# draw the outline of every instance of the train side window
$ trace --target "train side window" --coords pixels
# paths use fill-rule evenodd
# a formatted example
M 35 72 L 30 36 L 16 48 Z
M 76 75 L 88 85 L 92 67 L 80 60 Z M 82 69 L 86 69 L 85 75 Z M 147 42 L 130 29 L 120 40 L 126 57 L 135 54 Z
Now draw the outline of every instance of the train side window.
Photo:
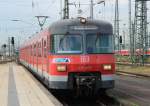
M 36 56 L 38 56 L 38 52 L 39 44 L 37 41 L 36 48 Z
M 38 46 L 38 56 L 41 57 L 41 43 L 39 43 Z
M 37 43 L 37 55 L 39 58 L 40 53 L 39 55 L 39 43 Z
M 44 42 L 44 57 L 48 56 L 46 54 L 47 45 L 46 44 L 46 39 Z
M 32 46 L 30 46 L 30 56 L 32 56 Z
M 44 46 L 44 40 L 42 39 L 41 51 L 41 55 L 43 58 L 43 56 L 44 51 L 43 53 L 44 48 L 43 50 Z
M 34 46 L 34 56 L 36 56 L 36 43 Z
M 28 56 L 30 56 L 30 46 L 28 46 Z
M 41 40 L 40 47 L 41 45 L 40 49 L 41 57 L 42 55 L 42 47 L 43 49 L 42 45 L 43 45 Z
M 42 42 L 40 44 L 41 46 L 40 51 L 42 57 Z
M 40 53 L 40 58 L 41 56 L 41 43 L 40 41 L 39 53 Z
M 33 43 L 32 50 L 32 56 L 34 56 L 34 45 Z
M 31 49 L 32 53 L 32 56 L 34 56 L 34 45 L 32 45 L 32 51 Z
M 29 49 L 28 45 L 26 49 L 27 51 L 27 58 L 29 55 Z

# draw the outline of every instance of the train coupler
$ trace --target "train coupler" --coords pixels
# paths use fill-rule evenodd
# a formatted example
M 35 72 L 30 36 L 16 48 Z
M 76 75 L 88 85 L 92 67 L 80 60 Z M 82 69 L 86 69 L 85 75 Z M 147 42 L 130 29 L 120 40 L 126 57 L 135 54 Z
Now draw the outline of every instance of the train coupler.
M 77 95 L 85 95 L 86 96 L 93 95 L 95 92 L 96 83 L 97 77 L 93 76 L 76 76 L 76 83 Z

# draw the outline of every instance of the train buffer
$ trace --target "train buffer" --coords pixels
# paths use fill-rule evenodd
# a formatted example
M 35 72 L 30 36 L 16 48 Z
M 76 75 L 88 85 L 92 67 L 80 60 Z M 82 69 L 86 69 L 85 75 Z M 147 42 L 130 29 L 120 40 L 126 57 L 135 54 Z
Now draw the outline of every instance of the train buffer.
M 15 63 L 8 63 L 6 64 L 0 64 L 0 106 L 61 106 L 61 105 L 49 91 L 38 81 L 24 68 L 21 66 L 19 66 Z

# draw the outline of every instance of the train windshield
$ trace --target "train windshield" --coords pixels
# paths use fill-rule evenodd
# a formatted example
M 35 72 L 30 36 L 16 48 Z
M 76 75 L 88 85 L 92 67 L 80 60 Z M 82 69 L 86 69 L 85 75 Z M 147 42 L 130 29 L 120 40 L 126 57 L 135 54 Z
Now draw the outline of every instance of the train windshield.
M 82 36 L 78 35 L 54 35 L 53 38 L 53 45 L 52 43 L 53 47 L 53 52 L 56 53 L 82 53 Z
M 112 37 L 112 35 L 102 34 L 88 34 L 86 38 L 86 49 L 87 53 L 92 53 L 90 54 L 97 53 L 95 54 L 100 53 L 113 53 L 113 45 L 112 40 L 113 42 Z

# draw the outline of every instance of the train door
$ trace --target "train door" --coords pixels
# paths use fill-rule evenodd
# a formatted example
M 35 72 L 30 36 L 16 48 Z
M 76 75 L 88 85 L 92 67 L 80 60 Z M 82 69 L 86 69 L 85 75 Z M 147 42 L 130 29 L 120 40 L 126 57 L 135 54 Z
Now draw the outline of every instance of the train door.
M 33 58 L 32 64 L 33 62 L 33 67 L 31 68 L 34 68 L 34 47 L 35 47 L 33 43 L 33 49 L 32 47 L 33 51 L 32 58 L 33 56 L 32 60 Z
M 32 64 L 31 68 L 33 68 L 34 64 L 33 62 L 34 60 L 34 44 L 32 44 L 31 55 L 31 66 Z
M 44 42 L 43 55 L 43 64 L 44 62 L 43 67 L 44 70 L 43 71 L 46 85 L 47 83 L 48 85 L 49 77 L 49 64 L 48 60 L 49 62 L 48 57 L 48 36 L 45 40 L 44 38 Z
M 34 54 L 33 58 L 34 56 L 33 60 L 35 61 L 33 61 L 34 67 L 33 66 L 35 72 L 36 70 L 36 42 L 34 45 Z
M 37 69 L 39 76 L 40 74 L 39 65 L 40 67 L 39 60 L 39 50 L 40 46 L 38 41 L 37 44 Z
M 31 44 L 30 55 L 30 69 L 32 65 L 32 46 Z
M 49 70 L 50 72 L 49 68 L 50 70 L 49 65 L 49 56 L 50 44 L 50 39 L 49 41 L 50 37 L 48 34 L 47 39 L 47 44 L 46 53 L 47 65 L 47 73 L 48 77 L 47 75 L 48 82 L 49 84 L 49 72 L 50 74 Z
M 42 37 L 41 48 L 41 67 L 42 65 L 41 69 L 42 73 L 42 78 L 44 78 L 43 69 L 43 64 L 44 64 L 43 60 L 43 56 L 44 52 L 43 53 L 44 47 L 44 41 Z
M 41 78 L 43 76 L 42 67 L 42 40 L 40 40 L 40 44 L 39 55 L 40 59 L 39 57 L 40 61 L 39 60 L 40 64 L 39 62 L 40 65 L 39 69 L 40 67 Z
M 43 70 L 44 78 L 47 79 L 47 66 L 46 53 L 47 44 L 45 43 L 47 43 L 46 40 L 47 39 L 44 39 L 43 44 Z
M 38 74 L 38 41 L 36 44 L 36 70 Z
M 30 47 L 28 45 L 27 49 L 27 53 L 28 51 L 27 56 L 27 60 L 28 68 L 30 63 L 29 59 L 30 61 L 29 54 Z
M 28 66 L 28 63 L 27 65 L 28 61 L 27 58 L 28 52 L 28 48 L 26 46 L 25 49 L 26 55 L 25 56 L 26 66 Z
M 27 47 L 27 66 L 29 67 L 30 62 L 29 59 L 30 59 L 29 56 L 29 51 L 30 47 L 28 45 Z
M 29 49 L 29 67 L 31 67 L 31 52 L 32 48 L 30 44 Z
M 42 46 L 41 41 L 41 39 L 39 43 L 38 41 L 38 71 L 40 76 L 42 76 L 42 61 L 41 60 L 42 58 L 41 53 L 42 55 L 41 51 L 42 53 L 41 47 L 42 49 L 41 44 Z
M 31 67 L 33 67 L 33 45 L 31 45 Z

